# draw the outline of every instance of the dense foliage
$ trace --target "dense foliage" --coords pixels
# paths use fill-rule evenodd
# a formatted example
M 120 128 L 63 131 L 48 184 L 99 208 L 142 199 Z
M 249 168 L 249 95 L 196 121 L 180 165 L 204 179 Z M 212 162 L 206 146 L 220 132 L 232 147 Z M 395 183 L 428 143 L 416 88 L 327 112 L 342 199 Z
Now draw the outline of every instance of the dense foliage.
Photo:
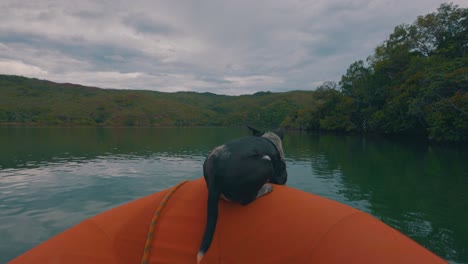
M 420 17 L 411 25 L 398 25 L 386 41 L 375 49 L 375 53 L 364 61 L 360 60 L 351 65 L 339 83 L 326 83 L 317 90 L 319 103 L 293 113 L 282 124 L 286 126 L 335 131 L 350 131 L 401 134 L 423 134 L 436 141 L 468 141 L 468 9 L 451 4 L 442 4 L 436 12 Z
M 167 93 L 148 91 L 120 90 L 107 90 L 70 84 L 62 84 L 16 76 L 0 75 L 0 123 L 17 123 L 59 125 L 165 126 L 236 126 L 248 123 L 261 127 L 274 127 L 279 125 L 295 129 L 394 134 L 422 134 L 436 141 L 468 141 L 468 9 L 451 4 L 442 4 L 436 12 L 420 17 L 411 25 L 398 25 L 386 41 L 375 49 L 375 53 L 365 61 L 359 60 L 351 65 L 338 83 L 326 82 L 314 91 L 294 91 L 282 93 L 260 92 L 253 95 L 231 96 L 189 92 Z

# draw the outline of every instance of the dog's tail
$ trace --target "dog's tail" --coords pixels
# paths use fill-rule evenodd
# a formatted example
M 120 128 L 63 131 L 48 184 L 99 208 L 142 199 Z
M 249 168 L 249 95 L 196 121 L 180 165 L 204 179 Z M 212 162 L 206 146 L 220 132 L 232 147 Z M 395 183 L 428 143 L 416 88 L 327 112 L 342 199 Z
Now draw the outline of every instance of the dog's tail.
M 199 251 L 197 255 L 197 263 L 200 263 L 204 255 L 210 247 L 213 237 L 217 222 L 218 214 L 218 202 L 221 194 L 219 188 L 213 183 L 208 189 L 207 215 L 207 220 L 205 229 L 201 245 Z

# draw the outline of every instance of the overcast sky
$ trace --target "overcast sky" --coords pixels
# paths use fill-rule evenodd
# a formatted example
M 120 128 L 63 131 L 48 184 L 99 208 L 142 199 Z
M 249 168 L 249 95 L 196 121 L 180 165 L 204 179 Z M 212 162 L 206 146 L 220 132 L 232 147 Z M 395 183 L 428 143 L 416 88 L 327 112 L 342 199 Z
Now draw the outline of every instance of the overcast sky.
M 110 0 L 104 1 L 0 0 L 0 74 L 13 74 L 61 82 L 68 82 L 105 88 L 158 90 L 167 92 L 184 91 L 211 92 L 221 94 L 249 94 L 262 91 L 312 90 L 325 81 L 338 81 L 351 63 L 371 55 L 375 47 L 383 42 L 398 24 L 413 22 L 417 17 L 435 11 L 443 1 L 431 0 L 317 0 L 309 1 L 297 0 L 245 1 L 241 0 L 133 1 Z M 452 2 L 464 8 L 468 7 L 468 0 L 456 0 Z

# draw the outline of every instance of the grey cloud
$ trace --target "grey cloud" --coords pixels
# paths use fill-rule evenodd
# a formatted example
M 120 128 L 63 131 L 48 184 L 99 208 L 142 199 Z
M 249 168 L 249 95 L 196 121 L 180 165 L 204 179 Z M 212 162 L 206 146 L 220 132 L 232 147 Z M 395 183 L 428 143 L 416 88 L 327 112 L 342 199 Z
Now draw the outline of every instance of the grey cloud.
M 128 67 L 138 58 L 144 57 L 143 53 L 137 50 L 116 46 L 111 46 L 102 44 L 88 43 L 81 39 L 70 39 L 61 41 L 43 36 L 39 35 L 30 35 L 22 33 L 5 33 L 0 35 L 0 43 L 12 46 L 15 50 L 22 51 L 23 55 L 17 54 L 22 60 L 29 61 L 33 61 L 37 59 L 37 54 L 43 54 L 53 52 L 63 57 L 67 57 L 88 62 L 89 66 L 88 70 L 106 70 L 120 68 L 125 71 L 131 71 Z M 57 65 L 56 69 L 49 69 L 52 71 L 61 70 L 59 71 L 74 70 L 69 68 L 72 65 Z M 39 64 L 43 63 L 47 65 L 47 61 L 37 62 Z M 3 56 L 7 56 L 10 54 L 0 54 L 0 58 Z
M 221 79 L 216 77 L 202 76 L 198 76 L 197 79 L 198 79 L 205 82 L 216 84 L 230 84 L 233 82 L 225 79 Z
M 397 24 L 413 22 L 417 16 L 433 12 L 442 2 L 438 0 L 393 1 L 383 0 L 317 0 L 313 1 L 289 0 L 249 1 L 245 0 L 227 1 L 204 0 L 198 1 L 151 1 L 137 0 L 133 2 L 120 0 L 110 1 L 28 1 L 4 0 L 0 3 L 0 63 L 5 70 L 11 65 L 14 71 L 26 76 L 38 75 L 45 79 L 106 87 L 168 91 L 187 90 L 229 94 L 252 93 L 265 90 L 280 91 L 295 89 L 312 89 L 325 80 L 337 81 L 352 62 L 365 58 L 373 53 L 373 49 L 385 39 Z M 466 6 L 466 0 L 456 0 L 455 3 Z
M 159 22 L 152 19 L 145 14 L 139 13 L 141 14 L 134 14 L 128 17 L 124 20 L 126 24 L 134 28 L 138 32 L 152 34 L 161 34 L 166 35 L 170 34 L 176 30 L 169 25 Z

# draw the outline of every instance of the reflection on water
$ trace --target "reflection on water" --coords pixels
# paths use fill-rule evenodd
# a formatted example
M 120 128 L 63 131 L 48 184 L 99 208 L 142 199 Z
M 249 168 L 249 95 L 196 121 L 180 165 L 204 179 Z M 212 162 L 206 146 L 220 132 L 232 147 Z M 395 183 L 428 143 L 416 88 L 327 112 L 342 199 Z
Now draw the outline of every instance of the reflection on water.
M 25 250 L 72 226 L 89 217 L 120 204 L 163 189 L 187 178 L 197 178 L 200 174 L 199 165 L 202 160 L 202 156 L 168 156 L 164 154 L 160 156 L 149 156 L 143 157 L 126 155 L 99 157 L 85 161 L 81 159 L 76 161 L 70 158 L 62 161 L 56 160 L 50 163 L 18 168 L 0 170 L 0 253 L 1 263 L 21 253 Z
M 229 139 L 248 134 L 247 129 L 208 128 L 31 128 L 0 127 L 0 263 L 4 262 L 58 233 L 89 217 L 121 204 L 171 186 L 185 179 L 193 179 L 201 176 L 204 158 L 211 148 Z M 468 158 L 468 152 L 462 148 L 428 146 L 422 143 L 337 136 L 324 136 L 296 133 L 289 133 L 285 139 L 284 145 L 289 174 L 288 185 L 348 204 L 371 214 L 406 234 L 437 254 L 456 263 L 468 262 L 468 209 L 468 175 L 463 165 Z
M 391 226 L 401 231 L 441 256 L 454 262 L 468 262 L 468 228 L 466 224 L 468 220 L 468 173 L 465 168 L 465 163 L 468 158 L 467 148 L 431 146 L 416 142 L 408 142 L 350 137 L 324 136 L 310 136 L 304 137 L 290 137 L 289 150 L 294 150 L 291 158 L 309 163 L 313 181 L 325 181 L 327 192 L 320 192 L 324 187 L 310 184 L 311 180 L 301 180 L 297 187 L 337 200 L 370 213 Z

